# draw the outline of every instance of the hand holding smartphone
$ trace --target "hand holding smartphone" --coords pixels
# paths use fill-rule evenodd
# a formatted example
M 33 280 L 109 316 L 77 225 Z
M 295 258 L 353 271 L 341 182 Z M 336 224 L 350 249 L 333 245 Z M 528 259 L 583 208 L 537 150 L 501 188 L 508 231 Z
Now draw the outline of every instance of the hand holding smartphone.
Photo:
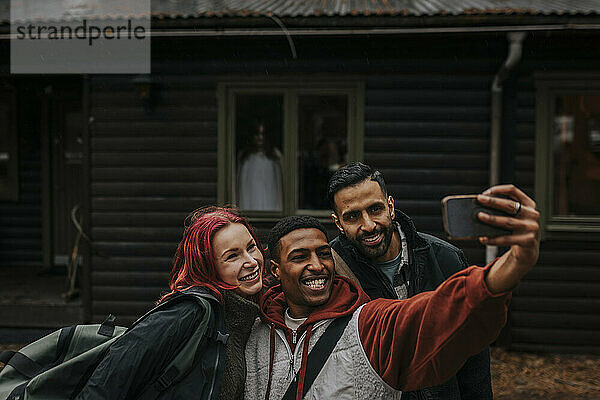
M 482 212 L 493 215 L 504 216 L 510 217 L 511 215 L 497 209 L 483 206 L 477 200 L 477 195 L 453 195 L 442 198 L 443 226 L 450 239 L 455 240 L 472 240 L 482 236 L 493 238 L 498 236 L 511 235 L 511 231 L 486 224 L 477 218 L 477 213 Z

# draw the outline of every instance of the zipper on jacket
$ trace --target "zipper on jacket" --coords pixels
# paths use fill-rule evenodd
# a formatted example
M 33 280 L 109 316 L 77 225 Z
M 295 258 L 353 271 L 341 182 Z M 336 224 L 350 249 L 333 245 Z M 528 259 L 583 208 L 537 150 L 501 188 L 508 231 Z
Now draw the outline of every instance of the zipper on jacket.
M 293 375 L 294 371 L 293 372 L 294 360 L 294 355 L 288 343 L 284 333 L 279 329 L 276 329 L 276 332 L 280 338 L 284 343 L 284 345 L 288 353 L 288 355 L 290 359 L 290 370 L 288 371 L 288 375 L 287 380 L 289 381 Z
M 400 272 L 401 272 L 403 280 L 404 280 L 406 286 L 407 292 L 407 296 L 410 292 L 410 288 L 411 288 L 409 279 L 407 276 L 407 271 L 405 271 L 409 268 L 408 264 L 404 264 L 399 268 L 401 268 Z
M 292 356 L 290 359 L 290 369 L 289 371 L 287 380 L 289 380 L 293 378 L 293 380 L 295 380 L 294 367 L 294 357 L 292 354 Z
M 294 369 L 295 361 L 298 352 L 301 347 L 303 347 L 298 344 L 306 337 L 306 330 L 297 340 L 297 344 L 293 353 L 285 336 L 285 335 L 281 329 L 276 329 L 276 332 L 280 338 L 284 343 L 286 349 L 288 353 L 290 360 L 290 369 L 288 373 L 287 381 L 290 381 L 295 378 L 295 373 Z M 316 323 L 313 327 L 313 331 L 320 326 L 326 323 L 327 320 L 323 320 Z M 296 331 L 292 331 L 293 335 L 293 342 L 296 335 Z
M 292 330 L 292 342 L 295 346 L 297 337 L 297 332 L 296 330 Z
M 296 358 L 300 357 L 299 352 L 303 347 L 304 346 L 300 344 L 305 340 L 306 334 L 306 329 L 298 339 L 293 353 L 291 363 L 292 361 L 292 372 L 294 375 L 294 379 L 296 379 L 296 376 L 293 370 L 294 362 Z M 312 330 L 313 332 L 320 326 L 326 323 L 329 320 L 321 320 L 314 325 Z

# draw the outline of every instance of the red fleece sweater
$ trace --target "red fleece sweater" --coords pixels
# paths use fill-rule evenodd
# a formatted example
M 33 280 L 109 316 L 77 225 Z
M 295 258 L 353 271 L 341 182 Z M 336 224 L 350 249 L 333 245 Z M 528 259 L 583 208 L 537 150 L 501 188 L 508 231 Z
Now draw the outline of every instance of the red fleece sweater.
M 469 356 L 475 354 L 495 339 L 506 322 L 506 314 L 510 295 L 506 293 L 491 295 L 484 281 L 488 268 L 471 267 L 459 272 L 448 279 L 433 292 L 425 292 L 406 300 L 377 299 L 366 304 L 363 308 L 359 317 L 359 335 L 370 362 L 374 369 L 392 387 L 406 391 L 414 390 L 444 382 L 451 378 L 460 368 Z
M 358 323 L 360 341 L 373 368 L 391 387 L 405 391 L 436 385 L 446 381 L 458 371 L 467 358 L 476 353 L 495 339 L 505 324 L 509 293 L 492 295 L 485 284 L 485 277 L 491 265 L 485 268 L 471 267 L 457 273 L 444 282 L 434 292 L 425 292 L 405 300 L 380 299 L 369 301 L 368 296 L 353 283 L 345 278 L 336 278 L 329 302 L 314 310 L 297 331 L 298 336 L 310 326 L 321 320 L 340 317 L 354 312 L 363 304 Z M 265 322 L 272 324 L 286 333 L 289 344 L 293 348 L 291 330 L 285 325 L 284 314 L 287 304 L 279 285 L 267 292 L 261 300 L 261 316 Z

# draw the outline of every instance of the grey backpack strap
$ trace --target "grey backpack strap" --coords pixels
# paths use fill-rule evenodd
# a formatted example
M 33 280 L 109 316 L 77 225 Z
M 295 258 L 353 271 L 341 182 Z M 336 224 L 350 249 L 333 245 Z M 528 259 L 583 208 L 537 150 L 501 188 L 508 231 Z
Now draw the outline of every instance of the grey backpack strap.
M 352 272 L 350 268 L 340 255 L 333 249 L 331 249 L 334 261 L 336 273 L 340 276 L 344 276 L 352 281 L 363 290 L 363 289 L 356 275 Z
M 19 352 L 11 352 L 13 353 L 11 357 L 5 361 L 2 361 L 7 365 L 13 367 L 16 371 L 30 379 L 38 375 L 42 371 L 43 367 L 33 360 L 28 357 L 24 354 Z M 8 351 L 6 355 L 10 354 Z
M 15 353 L 15 351 L 7 350 L 0 353 L 0 363 L 7 364 L 10 359 L 12 358 Z

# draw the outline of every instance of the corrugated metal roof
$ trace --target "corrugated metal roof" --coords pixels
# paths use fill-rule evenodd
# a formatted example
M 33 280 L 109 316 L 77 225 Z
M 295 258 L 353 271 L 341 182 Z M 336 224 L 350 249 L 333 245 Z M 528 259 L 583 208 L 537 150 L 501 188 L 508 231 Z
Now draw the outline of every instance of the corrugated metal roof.
M 266 15 L 282 17 L 406 16 L 411 16 L 510 15 L 587 15 L 600 13 L 600 0 L 152 0 L 152 17 L 160 18 L 248 17 Z M 114 14 L 107 11 L 114 9 L 109 6 L 115 0 L 20 0 L 26 10 L 27 20 L 67 20 L 83 18 L 112 18 Z M 11 0 L 0 0 L 0 21 L 7 23 L 10 19 L 9 5 Z M 132 15 L 127 10 L 123 14 Z
M 266 14 L 282 17 L 381 15 L 404 16 L 465 15 L 508 14 L 544 15 L 581 14 L 600 13 L 600 1 L 596 0 L 281 0 L 277 1 L 269 0 L 227 0 L 221 1 L 199 0 L 153 0 L 153 14 L 171 17 L 206 16 L 246 16 Z

